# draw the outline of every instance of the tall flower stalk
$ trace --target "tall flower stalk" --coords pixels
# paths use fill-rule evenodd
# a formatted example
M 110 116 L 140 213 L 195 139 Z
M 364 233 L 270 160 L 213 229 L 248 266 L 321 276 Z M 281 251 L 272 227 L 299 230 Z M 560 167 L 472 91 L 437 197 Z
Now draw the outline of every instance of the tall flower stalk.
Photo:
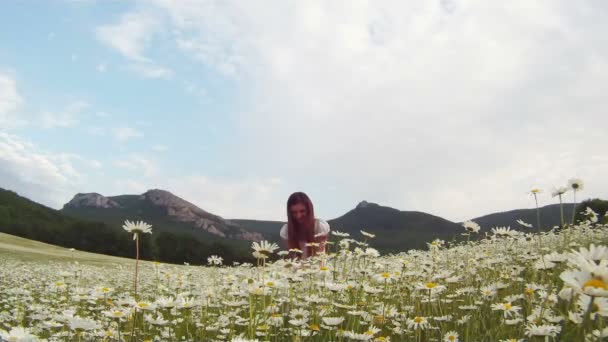
M 147 233 L 152 234 L 152 226 L 142 221 L 135 222 L 131 222 L 127 219 L 122 227 L 128 232 L 133 233 L 133 239 L 136 245 L 136 261 L 135 265 L 134 286 L 134 294 L 137 299 L 138 272 L 139 254 L 139 246 L 140 234 Z
M 567 193 L 568 188 L 564 187 L 557 187 L 559 188 L 555 188 L 552 192 L 552 197 L 556 197 L 557 196 L 559 197 L 560 207 L 560 218 L 561 226 L 559 227 L 563 228 L 564 226 L 564 222 L 563 203 L 562 196 L 566 191 Z
M 541 228 L 540 211 L 538 203 L 538 199 L 537 196 L 542 192 L 541 190 L 537 188 L 533 188 L 530 192 L 531 195 L 533 195 L 535 201 L 537 218 L 537 228 L 540 235 L 541 232 Z
M 577 178 L 571 178 L 568 183 L 573 192 L 573 204 L 572 213 L 571 224 L 574 225 L 576 209 L 576 195 L 577 191 L 580 191 L 584 188 L 584 184 L 582 180 Z

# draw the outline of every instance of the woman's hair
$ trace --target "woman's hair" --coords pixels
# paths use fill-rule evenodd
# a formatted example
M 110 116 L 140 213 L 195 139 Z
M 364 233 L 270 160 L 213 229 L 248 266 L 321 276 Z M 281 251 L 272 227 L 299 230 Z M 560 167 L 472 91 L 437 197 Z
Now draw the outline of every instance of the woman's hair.
M 289 249 L 296 248 L 300 249 L 298 242 L 300 240 L 305 240 L 308 242 L 314 242 L 314 232 L 315 220 L 313 204 L 308 196 L 302 192 L 295 192 L 290 195 L 287 201 L 288 232 L 288 245 Z M 301 224 L 298 224 L 291 214 L 291 207 L 297 204 L 302 204 L 306 207 L 307 213 L 307 218 L 305 222 Z M 308 247 L 308 251 L 307 255 L 312 255 L 311 251 L 315 249 Z

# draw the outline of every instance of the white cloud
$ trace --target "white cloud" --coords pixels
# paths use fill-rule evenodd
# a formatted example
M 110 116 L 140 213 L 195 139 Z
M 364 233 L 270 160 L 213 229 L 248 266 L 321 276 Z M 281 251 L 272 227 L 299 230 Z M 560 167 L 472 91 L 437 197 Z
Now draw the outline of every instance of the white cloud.
M 536 184 L 562 183 L 575 174 L 589 181 L 587 196 L 600 196 L 608 191 L 608 181 L 604 181 L 608 166 L 590 158 L 608 147 L 603 130 L 608 124 L 604 110 L 608 105 L 608 98 L 602 92 L 608 82 L 608 46 L 602 43 L 608 24 L 601 16 L 608 8 L 606 3 L 575 4 L 568 1 L 540 2 L 453 1 L 446 7 L 440 2 L 350 2 L 346 5 L 325 1 L 277 2 L 267 6 L 241 1 L 210 2 L 157 0 L 157 5 L 165 10 L 176 46 L 192 58 L 238 81 L 247 92 L 240 97 L 248 110 L 241 113 L 237 142 L 243 165 L 256 165 L 256 174 L 283 174 L 289 185 L 312 189 L 323 208 L 339 201 L 351 207 L 360 199 L 373 200 L 405 210 L 427 211 L 457 221 L 490 212 L 532 205 L 524 193 Z M 337 187 L 330 196 L 320 188 Z
M 36 121 L 41 127 L 46 129 L 71 127 L 79 123 L 84 110 L 91 107 L 87 101 L 75 101 L 68 104 L 62 111 L 58 112 L 45 111 L 40 114 Z
M 134 172 L 136 172 L 140 175 L 146 177 L 153 177 L 158 175 L 159 171 L 159 167 L 155 161 L 151 159 L 137 155 L 133 154 L 127 157 L 119 159 L 114 161 L 113 165 L 116 167 L 128 170 Z
M 165 188 L 175 194 L 191 202 L 205 210 L 228 219 L 245 218 L 255 219 L 284 220 L 285 208 L 284 190 L 281 182 L 276 182 L 276 179 L 234 179 L 211 177 L 200 175 L 192 175 L 178 179 L 167 180 Z
M 149 62 L 150 60 L 144 56 L 145 45 L 150 41 L 155 32 L 160 28 L 160 24 L 155 16 L 146 12 L 135 12 L 133 13 L 128 13 L 122 16 L 119 23 L 110 25 L 99 26 L 96 30 L 97 38 L 102 42 L 111 47 L 119 51 L 122 55 L 131 60 L 142 62 Z
M 17 109 L 21 107 L 23 103 L 23 100 L 20 94 L 18 93 L 15 79 L 9 74 L 0 71 L 0 127 L 8 129 L 24 124 L 26 121 L 18 116 Z
M 118 141 L 120 142 L 124 142 L 129 140 L 133 138 L 140 138 L 144 136 L 143 132 L 142 132 L 131 127 L 126 126 L 122 126 L 120 127 L 115 127 L 111 129 L 112 136 Z
M 170 79 L 173 75 L 173 71 L 170 69 L 156 65 L 152 63 L 138 63 L 129 65 L 128 69 L 132 71 L 145 78 L 154 79 Z
M 77 169 L 77 164 L 84 159 L 72 154 L 46 152 L 31 143 L 16 136 L 0 132 L 0 187 L 15 191 L 21 195 L 46 205 L 58 208 L 73 196 L 84 182 L 85 178 Z

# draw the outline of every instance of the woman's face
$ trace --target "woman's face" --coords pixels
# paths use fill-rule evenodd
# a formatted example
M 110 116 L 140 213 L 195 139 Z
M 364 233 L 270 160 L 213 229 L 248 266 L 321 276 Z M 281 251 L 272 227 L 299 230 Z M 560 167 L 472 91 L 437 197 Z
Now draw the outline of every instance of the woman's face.
M 308 215 L 308 211 L 305 205 L 300 203 L 299 203 L 292 205 L 290 208 L 290 212 L 293 219 L 299 224 L 306 222 L 306 219 Z

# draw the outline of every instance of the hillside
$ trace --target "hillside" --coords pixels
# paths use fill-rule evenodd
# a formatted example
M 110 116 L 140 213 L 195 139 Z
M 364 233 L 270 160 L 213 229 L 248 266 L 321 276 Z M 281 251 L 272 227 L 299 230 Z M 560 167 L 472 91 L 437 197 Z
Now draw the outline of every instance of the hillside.
M 140 219 L 151 212 L 143 210 L 133 215 L 126 213 L 114 212 L 110 219 L 100 222 L 95 215 L 78 218 L 34 202 L 11 191 L 0 188 L 0 232 L 69 248 L 116 256 L 133 257 L 134 249 L 133 242 L 129 234 L 121 228 L 125 219 Z M 140 255 L 142 259 L 179 263 L 204 264 L 210 254 L 221 254 L 227 263 L 235 261 L 251 261 L 250 242 L 243 240 L 233 240 L 219 237 L 202 230 L 195 236 L 190 232 L 194 230 L 183 223 L 167 221 L 168 226 L 162 226 L 162 220 L 160 225 L 153 227 L 153 234 L 143 234 L 141 240 L 141 251 Z
M 502 212 L 494 213 L 471 219 L 481 226 L 482 231 L 488 231 L 494 227 L 509 226 L 513 228 L 519 228 L 520 226 L 515 222 L 520 219 L 527 223 L 532 224 L 536 229 L 537 223 L 536 208 L 531 209 L 519 209 Z M 551 204 L 540 208 L 541 224 L 544 231 L 560 225 L 560 211 L 559 204 Z M 571 222 L 573 203 L 566 203 L 563 205 L 564 215 L 564 219 L 566 223 Z

